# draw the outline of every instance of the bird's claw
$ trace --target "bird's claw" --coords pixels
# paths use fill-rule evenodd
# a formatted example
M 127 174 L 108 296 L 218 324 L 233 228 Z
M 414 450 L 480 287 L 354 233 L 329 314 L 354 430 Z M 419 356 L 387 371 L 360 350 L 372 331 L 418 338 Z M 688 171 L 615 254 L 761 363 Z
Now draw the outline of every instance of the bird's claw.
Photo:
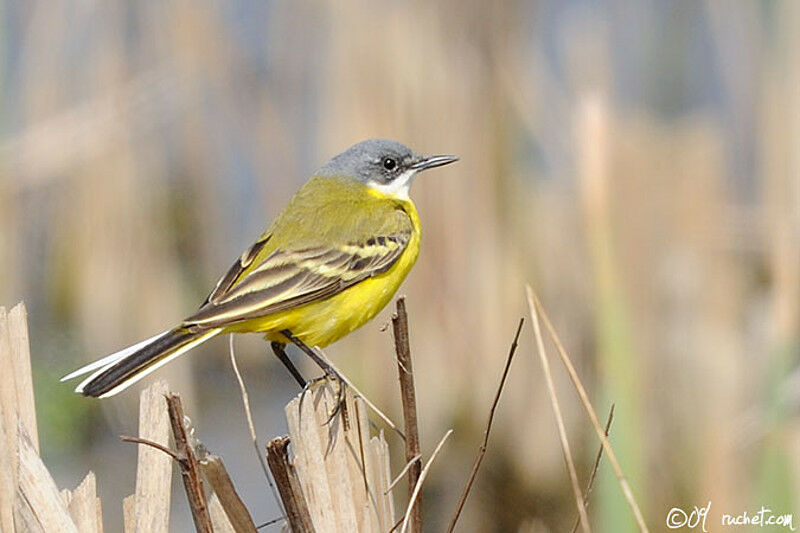
M 323 375 L 307 381 L 301 393 L 300 402 L 301 407 L 306 393 L 310 391 L 318 386 L 329 382 L 333 383 L 336 389 L 336 400 L 334 406 L 329 412 L 325 425 L 330 424 L 335 417 L 344 410 L 345 396 L 344 392 L 346 385 L 342 377 L 337 372 L 332 369 L 326 369 Z

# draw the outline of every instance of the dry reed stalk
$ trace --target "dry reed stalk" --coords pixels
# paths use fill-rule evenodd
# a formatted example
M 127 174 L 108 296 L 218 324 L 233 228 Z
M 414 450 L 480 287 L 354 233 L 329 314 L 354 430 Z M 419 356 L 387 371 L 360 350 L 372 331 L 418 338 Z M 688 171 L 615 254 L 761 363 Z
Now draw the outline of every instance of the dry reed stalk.
M 18 453 L 19 462 L 18 483 L 18 497 L 15 503 L 14 514 L 15 529 L 20 533 L 47 533 L 51 532 L 68 533 L 78 533 L 78 530 L 71 518 L 61 495 L 46 467 L 39 456 L 25 428 L 20 425 L 19 430 Z M 13 528 L 8 531 L 14 532 Z
M 443 445 L 453 432 L 450 428 L 438 443 L 430 457 L 423 467 L 416 484 L 413 488 L 406 512 L 402 524 L 401 533 L 405 533 L 412 522 L 412 516 L 422 490 L 422 486 L 435 459 L 438 455 Z
M 124 533 L 136 533 L 136 498 L 135 494 L 131 494 L 123 499 L 123 529 Z
M 213 489 L 215 497 L 225 514 L 229 523 L 237 533 L 256 533 L 255 525 L 247 509 L 238 494 L 226 469 L 220 457 L 208 454 L 199 462 L 204 476 Z M 212 522 L 214 517 L 212 512 Z
M 65 490 L 60 492 L 39 455 L 38 441 L 26 313 L 24 304 L 20 303 L 9 312 L 0 306 L 0 368 L 7 369 L 0 383 L 0 530 L 5 533 L 62 531 L 67 532 L 102 533 L 102 511 L 96 493 L 95 476 L 91 471 L 74 491 Z
M 281 491 L 303 496 L 314 530 L 318 532 L 360 532 L 385 531 L 394 521 L 391 495 L 386 494 L 389 480 L 387 446 L 384 440 L 369 440 L 365 405 L 360 398 L 355 398 L 351 390 L 345 387 L 345 406 L 341 409 L 356 420 L 346 424 L 339 415 L 328 424 L 329 413 L 336 403 L 337 395 L 330 383 L 326 382 L 294 398 L 286 407 L 286 415 L 295 459 L 290 463 L 285 453 L 285 441 L 272 441 L 268 459 L 277 466 L 272 471 L 284 471 L 290 474 L 289 478 L 278 481 Z M 291 479 L 292 472 L 296 473 L 298 488 Z M 292 507 L 284 498 L 288 510 Z
M 378 435 L 370 439 L 367 450 L 370 460 L 365 462 L 369 465 L 373 465 L 372 469 L 368 470 L 368 476 L 367 480 L 369 487 L 376 491 L 388 486 L 391 479 L 390 460 L 388 444 L 385 439 L 384 432 L 380 431 Z M 377 497 L 378 514 L 380 521 L 379 525 L 380 531 L 387 531 L 393 524 L 395 513 L 394 502 L 388 490 L 384 492 L 383 497 Z
M 202 533 L 213 533 L 215 523 L 224 528 L 229 528 L 238 533 L 254 533 L 256 529 L 251 517 L 240 498 L 220 457 L 207 453 L 200 442 L 186 426 L 188 418 L 184 414 L 178 393 L 168 393 L 166 397 L 170 424 L 172 428 L 176 451 L 162 444 L 144 438 L 123 436 L 121 440 L 140 444 L 161 452 L 178 463 L 196 530 Z M 202 478 L 204 475 L 214 491 L 211 498 L 207 500 Z M 125 512 L 126 532 L 130 526 L 129 522 L 137 519 L 134 511 L 129 520 L 127 506 Z M 202 460 L 198 458 L 198 453 L 195 448 L 204 450 Z M 209 508 L 212 504 L 216 507 L 213 511 Z M 129 505 L 127 497 L 123 505 Z
M 271 492 L 279 508 L 281 508 L 281 502 L 276 492 L 276 490 L 269 475 L 268 469 L 264 455 L 260 449 L 251 411 L 248 393 L 236 359 L 234 347 L 234 334 L 229 334 L 229 354 L 231 365 L 238 383 L 252 443 L 259 462 Z M 281 513 L 285 515 L 282 508 Z
M 139 437 L 122 436 L 120 440 L 141 444 L 161 452 L 178 463 L 181 470 L 183 482 L 196 530 L 205 533 L 211 533 L 214 529 L 215 521 L 225 528 L 231 528 L 238 533 L 254 533 L 256 529 L 251 517 L 237 493 L 221 459 L 217 456 L 208 454 L 200 442 L 186 426 L 188 418 L 184 415 L 179 395 L 175 393 L 169 393 L 166 398 L 170 423 L 176 447 L 175 451 L 162 444 Z M 203 484 L 202 477 L 206 479 L 215 491 L 212 495 L 213 504 L 223 516 L 214 517 L 210 509 L 211 501 L 207 501 Z M 126 507 L 126 532 L 129 525 L 128 511 Z M 197 450 L 203 450 L 203 457 L 199 460 Z M 130 519 L 136 521 L 135 512 Z M 126 497 L 123 505 L 129 505 Z
M 96 497 L 95 501 L 96 503 L 96 511 L 97 533 L 104 533 L 103 521 L 102 504 L 100 497 Z
M 100 514 L 96 488 L 96 481 L 94 473 L 89 472 L 79 485 L 70 494 L 69 501 L 66 503 L 69 514 L 78 530 L 82 533 L 102 533 L 102 522 L 99 518 Z
M 635 518 L 640 531 L 645 532 L 649 531 L 630 487 L 607 437 L 578 375 L 547 314 L 530 286 L 526 286 L 529 303 L 532 309 L 535 308 L 541 316 L 551 338 L 576 390 L 608 457 L 622 490 L 626 500 Z
M 8 312 L 7 319 L 9 336 L 8 340 L 11 351 L 11 366 L 3 366 L 3 368 L 12 370 L 18 416 L 26 430 L 37 453 L 40 451 L 37 424 L 31 366 L 27 319 L 27 313 L 24 303 L 20 302 Z
M 209 513 L 214 533 L 238 533 L 236 529 L 230 521 L 216 493 L 212 493 L 209 499 L 208 504 Z M 254 527 L 252 531 L 256 531 Z
M 408 319 L 405 304 L 405 296 L 397 298 L 396 307 L 396 313 L 391 317 L 397 359 L 406 437 L 405 442 L 405 458 L 407 463 L 412 463 L 408 470 L 408 479 L 409 507 L 412 502 L 412 497 L 416 498 L 415 490 L 421 490 L 421 486 L 417 489 L 422 467 L 420 458 L 414 462 L 414 458 L 420 456 L 420 446 L 412 361 L 409 342 Z M 416 506 L 411 517 L 411 533 L 422 533 L 422 511 L 421 506 Z
M 140 444 L 138 456 L 134 515 L 136 522 L 136 532 L 141 533 L 169 533 L 169 518 L 172 468 L 171 457 L 150 446 Z M 168 392 L 168 386 L 166 382 L 159 380 L 141 392 L 140 399 L 139 438 L 167 448 L 169 444 L 170 424 L 165 396 Z
M 296 471 L 288 455 L 289 437 L 283 436 L 271 440 L 267 445 L 267 461 L 277 486 L 285 508 L 287 521 L 292 533 L 309 533 L 314 531 L 307 504 L 298 480 Z
M 392 491 L 393 489 L 401 480 L 407 473 L 410 467 L 415 463 L 421 459 L 421 454 L 417 455 L 411 461 L 407 463 L 401 471 L 390 484 L 387 490 L 387 493 Z
M 180 396 L 176 393 L 168 393 L 167 398 L 168 412 L 178 456 L 183 481 L 196 530 L 200 533 L 213 533 L 211 521 L 208 510 L 201 474 L 200 466 L 193 448 L 189 435 L 185 426 L 185 418 Z
M 16 489 L 16 468 L 13 463 L 18 462 L 16 450 L 16 439 L 10 443 L 7 438 L 6 423 L 5 424 L 3 413 L 0 413 L 0 531 L 4 531 L 14 532 L 14 515 L 13 511 Z M 1 405 L 0 410 L 5 410 Z
M 583 502 L 584 507 L 588 507 L 589 499 L 602 456 L 603 450 L 602 442 L 599 447 L 591 473 L 584 493 Z M 615 405 L 612 403 L 609 413 L 604 433 L 608 437 L 613 418 Z M 580 523 L 580 515 L 576 519 L 572 529 L 572 533 L 575 533 Z
M 555 416 L 563 454 L 567 466 L 573 493 L 584 533 L 590 533 L 590 527 L 587 513 L 582 501 L 582 495 L 570 449 L 563 418 L 556 393 L 551 371 L 541 335 L 538 316 L 532 298 L 532 291 L 530 286 L 526 286 L 530 312 L 532 319 L 539 358 L 543 369 L 553 412 Z
M 39 455 L 38 438 L 28 340 L 27 320 L 24 304 L 20 303 L 7 313 L 4 307 L 0 307 L 0 368 L 6 369 L 0 384 L 0 531 L 11 533 L 15 531 L 78 531 L 68 512 L 66 504 Z M 97 515 L 96 510 L 91 513 L 96 521 Z M 93 498 L 92 505 L 97 505 Z
M 16 377 L 12 371 L 10 378 L 0 380 L 0 531 L 14 531 L 14 505 L 17 482 L 18 458 L 17 447 L 17 422 L 18 414 L 15 387 Z M 5 368 L 13 368 L 10 338 L 11 334 L 8 328 L 8 319 L 5 307 L 0 307 L 0 364 Z
M 521 318 L 510 348 L 506 361 L 502 376 L 490 410 L 488 419 L 484 433 L 484 437 L 467 482 L 463 490 L 453 517 L 448 527 L 447 533 L 452 533 L 455 527 L 470 491 L 487 449 L 489 436 L 496 408 L 499 402 L 500 396 L 504 387 L 511 363 L 515 353 L 525 318 Z
M 4 307 L 0 307 L 0 368 L 5 369 L 4 379 L 0 380 L 0 531 L 14 531 L 14 511 L 19 470 L 20 428 L 24 428 L 34 450 L 38 455 L 39 446 L 30 362 L 26 313 L 24 303 L 19 303 L 8 313 Z

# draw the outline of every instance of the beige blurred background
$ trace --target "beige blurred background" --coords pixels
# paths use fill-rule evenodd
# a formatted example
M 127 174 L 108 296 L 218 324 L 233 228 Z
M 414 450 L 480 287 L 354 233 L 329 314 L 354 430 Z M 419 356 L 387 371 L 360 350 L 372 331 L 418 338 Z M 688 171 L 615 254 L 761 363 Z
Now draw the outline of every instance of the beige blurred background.
M 425 516 L 430 532 L 444 529 L 471 467 L 517 319 L 526 313 L 523 283 L 532 282 L 576 362 L 602 418 L 616 401 L 612 441 L 653 531 L 662 530 L 668 509 L 712 503 L 712 516 L 769 508 L 800 518 L 800 51 L 800 4 L 793 2 L 709 2 L 654 0 L 632 3 L 542 0 L 537 2 L 235 1 L 102 2 L 87 0 L 0 3 L 0 305 L 28 304 L 42 452 L 61 486 L 74 486 L 88 469 L 97 471 L 108 531 L 121 531 L 121 498 L 133 491 L 136 449 L 116 437 L 136 431 L 136 390 L 102 403 L 79 398 L 57 379 L 72 368 L 163 330 L 193 310 L 232 261 L 261 231 L 300 184 L 326 159 L 365 137 L 391 137 L 427 153 L 458 153 L 462 161 L 418 180 L 413 191 L 425 229 L 421 257 L 401 291 L 408 296 L 424 452 L 429 453 L 448 427 L 456 430 L 426 481 Z M 459 526 L 461 531 L 569 531 L 576 512 L 528 322 L 499 410 L 487 456 Z M 161 373 L 186 397 L 201 440 L 224 458 L 258 524 L 278 515 L 253 453 L 224 339 L 216 339 Z M 397 420 L 400 406 L 387 311 L 326 353 Z M 257 335 L 236 340 L 262 440 L 285 431 L 281 410 L 297 388 Z M 597 442 L 561 367 L 553 365 L 582 484 L 596 454 Z M 589 511 L 598 531 L 629 532 L 634 526 L 609 467 L 603 462 Z M 173 497 L 175 531 L 190 528 L 184 497 Z M 391 441 L 399 471 L 403 445 Z

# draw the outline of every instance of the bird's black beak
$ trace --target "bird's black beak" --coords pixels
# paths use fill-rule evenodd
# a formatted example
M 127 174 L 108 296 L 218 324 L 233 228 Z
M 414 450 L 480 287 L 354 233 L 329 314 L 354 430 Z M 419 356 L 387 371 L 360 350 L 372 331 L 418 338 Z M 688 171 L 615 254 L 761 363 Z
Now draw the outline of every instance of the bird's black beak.
M 459 157 L 448 155 L 437 155 L 433 156 L 424 156 L 418 161 L 411 165 L 411 168 L 420 171 L 445 165 L 458 161 Z

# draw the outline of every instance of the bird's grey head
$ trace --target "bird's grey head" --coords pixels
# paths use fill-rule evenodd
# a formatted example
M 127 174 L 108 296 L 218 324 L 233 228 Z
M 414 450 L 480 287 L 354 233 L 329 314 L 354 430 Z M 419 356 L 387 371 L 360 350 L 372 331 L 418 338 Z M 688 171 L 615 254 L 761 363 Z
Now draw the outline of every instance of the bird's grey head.
M 415 153 L 411 149 L 396 141 L 385 139 L 370 139 L 359 143 L 334 157 L 317 172 L 318 175 L 333 177 L 343 177 L 355 179 L 385 194 L 407 198 L 411 183 L 418 172 L 457 161 L 457 157 L 444 155 L 426 156 Z

